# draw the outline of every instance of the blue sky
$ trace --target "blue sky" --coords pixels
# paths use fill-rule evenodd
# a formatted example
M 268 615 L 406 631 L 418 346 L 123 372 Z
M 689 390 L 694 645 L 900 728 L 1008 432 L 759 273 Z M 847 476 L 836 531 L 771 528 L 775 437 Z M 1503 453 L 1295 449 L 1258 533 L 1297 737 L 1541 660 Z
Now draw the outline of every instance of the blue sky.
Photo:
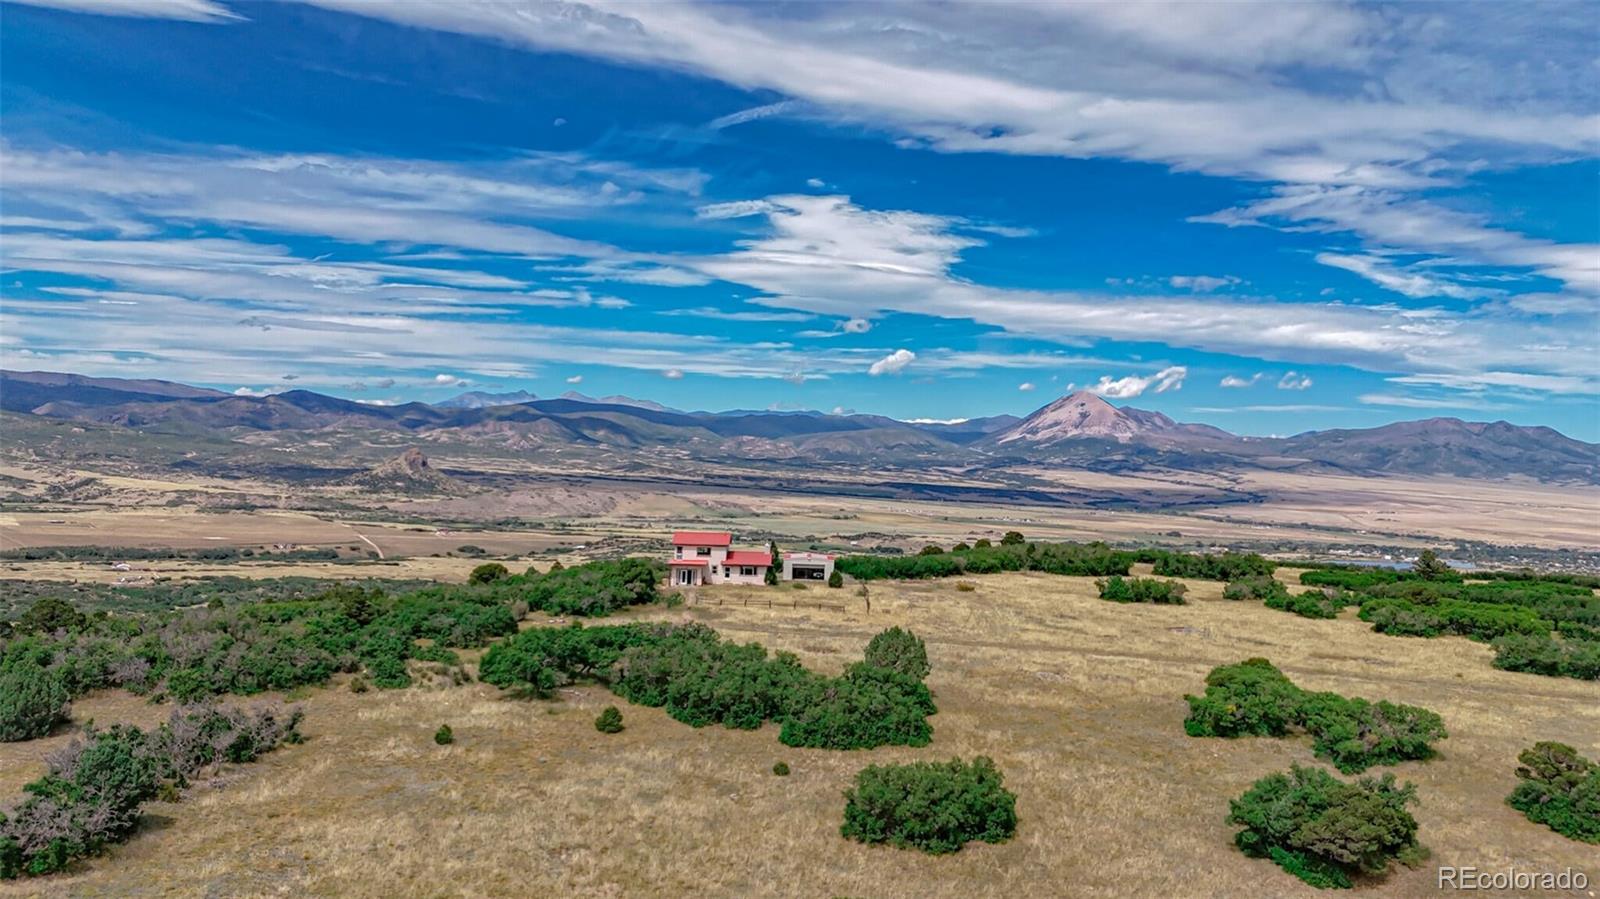
M 813 408 L 939 419 L 1028 411 L 1073 388 L 1248 434 L 1280 434 L 1439 415 L 1545 425 L 1600 441 L 1600 183 L 1599 25 L 1584 6 L 1496 4 L 983 4 L 481 4 L 443 0 L 240 3 L 229 0 L 51 0 L 0 5 L 0 201 L 3 220 L 0 355 L 5 367 L 180 380 L 252 394 L 304 387 L 369 402 L 440 399 L 466 389 L 630 394 L 684 408 Z

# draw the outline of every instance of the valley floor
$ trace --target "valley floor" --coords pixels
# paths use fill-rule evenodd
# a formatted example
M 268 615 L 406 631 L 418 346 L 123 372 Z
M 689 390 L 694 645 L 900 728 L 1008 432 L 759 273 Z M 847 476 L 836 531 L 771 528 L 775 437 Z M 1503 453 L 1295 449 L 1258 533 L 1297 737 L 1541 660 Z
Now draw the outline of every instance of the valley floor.
M 1128 606 L 1099 601 L 1091 579 L 1007 573 L 973 579 L 971 593 L 949 580 L 871 585 L 871 611 L 853 589 L 713 588 L 687 606 L 618 617 L 703 621 L 731 638 L 796 652 L 807 666 L 833 672 L 856 660 L 871 635 L 890 625 L 909 626 L 927 640 L 938 711 L 931 746 L 854 752 L 791 749 L 778 743 L 776 726 L 753 732 L 692 728 L 591 686 L 568 690 L 555 702 L 509 700 L 486 685 L 357 693 L 335 687 L 304 696 L 306 744 L 281 749 L 176 805 L 156 805 L 143 832 L 70 876 L 0 887 L 0 896 L 686 896 L 746 897 L 1323 896 L 1265 861 L 1248 859 L 1232 847 L 1227 804 L 1259 776 L 1313 760 L 1307 739 L 1197 739 L 1183 735 L 1184 693 L 1199 692 L 1210 667 L 1265 655 L 1304 688 L 1424 705 L 1441 713 L 1451 734 L 1435 760 L 1380 769 L 1418 783 L 1420 838 L 1434 853 L 1426 865 L 1358 886 L 1357 894 L 1388 897 L 1434 895 L 1436 865 L 1588 870 L 1591 886 L 1600 880 L 1595 850 L 1530 822 L 1502 801 L 1515 784 L 1516 753 L 1536 740 L 1559 740 L 1600 756 L 1600 684 L 1496 671 L 1489 648 L 1457 637 L 1426 640 L 1377 635 L 1352 618 L 1315 622 L 1250 603 L 1224 602 L 1219 583 L 1190 581 L 1190 606 Z M 993 756 L 1019 798 L 1017 837 L 942 857 L 848 842 L 838 835 L 846 787 L 867 763 Z M 0 746 L 0 787 L 9 795 L 38 772 L 55 739 Z M 77 702 L 75 717 L 146 722 L 160 711 L 115 694 Z M 627 730 L 599 735 L 591 722 L 608 703 L 622 707 Z M 456 744 L 437 747 L 430 737 L 442 722 L 455 729 Z M 786 779 L 770 773 L 778 759 L 794 769 Z M 817 601 L 844 604 L 844 610 L 803 606 Z

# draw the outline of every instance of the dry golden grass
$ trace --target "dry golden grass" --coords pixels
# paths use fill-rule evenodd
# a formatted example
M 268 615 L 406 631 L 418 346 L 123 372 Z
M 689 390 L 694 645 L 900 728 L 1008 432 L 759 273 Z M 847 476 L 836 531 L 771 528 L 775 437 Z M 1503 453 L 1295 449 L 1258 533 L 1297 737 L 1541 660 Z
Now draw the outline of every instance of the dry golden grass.
M 954 581 L 873 585 L 870 615 L 854 590 L 718 588 L 723 604 L 649 609 L 638 618 L 706 621 L 729 637 L 794 651 L 811 667 L 836 672 L 858 657 L 871 634 L 893 624 L 911 627 L 927 640 L 939 712 L 932 746 L 853 752 L 790 749 L 777 742 L 775 726 L 752 732 L 687 728 L 657 710 L 631 706 L 596 686 L 567 690 L 558 702 L 513 701 L 482 685 L 357 694 L 338 688 L 316 691 L 306 700 L 308 741 L 236 770 L 227 783 L 153 812 L 157 825 L 71 876 L 1 888 L 2 895 L 623 896 L 943 897 L 1124 896 L 1236 897 L 1320 895 L 1268 863 L 1233 850 L 1226 805 L 1257 777 L 1313 759 L 1306 739 L 1189 739 L 1182 730 L 1184 692 L 1197 692 L 1211 666 L 1265 655 L 1306 688 L 1426 705 L 1442 714 L 1452 733 L 1438 758 L 1391 769 L 1419 785 L 1421 838 L 1434 852 L 1429 865 L 1359 887 L 1362 894 L 1389 897 L 1434 895 L 1435 864 L 1587 870 L 1592 884 L 1600 880 L 1595 851 L 1530 822 L 1505 805 L 1518 751 L 1537 739 L 1558 739 L 1600 756 L 1600 685 L 1495 671 L 1487 647 L 1461 640 L 1382 637 L 1354 620 L 1313 621 L 1220 597 L 1220 584 L 1191 581 L 1190 606 L 1124 606 L 1097 600 L 1091 579 L 1009 574 L 969 579 L 977 590 L 959 592 Z M 1005 845 L 975 844 L 944 858 L 840 839 L 842 791 L 866 763 L 992 755 L 1019 796 L 1017 836 Z M 628 729 L 612 737 L 595 732 L 592 719 L 608 703 L 622 707 Z M 0 767 L 39 769 L 32 745 L 0 746 Z M 436 747 L 430 737 L 441 722 L 453 726 L 457 743 Z M 809 600 L 848 604 L 846 612 L 781 606 Z M 780 758 L 794 769 L 787 779 L 769 773 Z

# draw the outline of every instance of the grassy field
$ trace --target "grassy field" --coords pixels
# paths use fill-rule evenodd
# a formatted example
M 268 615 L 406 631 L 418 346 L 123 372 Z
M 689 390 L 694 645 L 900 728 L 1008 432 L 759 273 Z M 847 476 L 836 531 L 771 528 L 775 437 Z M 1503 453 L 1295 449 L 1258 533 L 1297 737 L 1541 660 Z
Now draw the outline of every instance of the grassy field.
M 704 621 L 731 637 L 796 652 L 808 666 L 834 673 L 857 658 L 871 634 L 896 623 L 927 639 L 939 709 L 932 746 L 855 752 L 789 749 L 771 726 L 755 732 L 691 728 L 590 685 L 565 691 L 557 702 L 511 700 L 484 685 L 357 694 L 335 687 L 305 696 L 307 744 L 284 748 L 179 804 L 153 806 L 151 828 L 70 876 L 0 888 L 0 895 L 632 896 L 957 897 L 986 896 L 1307 896 L 1315 892 L 1267 862 L 1248 859 L 1232 848 L 1226 805 L 1256 778 L 1313 759 L 1307 739 L 1189 739 L 1182 730 L 1184 692 L 1198 692 L 1210 667 L 1265 655 L 1305 688 L 1424 705 L 1441 713 L 1451 733 L 1438 759 L 1388 768 L 1419 784 L 1421 839 L 1434 853 L 1428 865 L 1357 887 L 1363 895 L 1407 897 L 1434 893 L 1434 865 L 1588 870 L 1592 886 L 1600 877 L 1594 850 L 1531 823 L 1506 805 L 1518 751 L 1538 739 L 1560 740 L 1600 756 L 1600 684 L 1494 671 L 1488 647 L 1462 640 L 1376 636 L 1357 620 L 1314 621 L 1219 597 L 1221 584 L 1191 581 L 1188 607 L 1126 606 L 1099 601 L 1091 579 L 1008 573 L 977 578 L 970 593 L 947 581 L 873 585 L 870 611 L 853 590 L 713 588 L 680 609 L 651 608 L 633 618 Z M 852 843 L 838 837 L 845 787 L 866 763 L 992 755 L 1018 795 L 1018 834 L 1009 844 L 974 844 L 946 858 Z M 8 794 L 42 770 L 42 755 L 65 737 L 0 746 L 0 785 Z M 75 717 L 148 722 L 159 712 L 124 696 L 105 695 L 78 702 Z M 627 730 L 609 737 L 592 728 L 597 711 L 613 702 L 623 708 Z M 455 729 L 456 744 L 436 747 L 430 736 L 441 722 Z M 787 779 L 769 773 L 778 759 L 793 767 Z M 845 610 L 802 607 L 807 602 L 845 603 Z

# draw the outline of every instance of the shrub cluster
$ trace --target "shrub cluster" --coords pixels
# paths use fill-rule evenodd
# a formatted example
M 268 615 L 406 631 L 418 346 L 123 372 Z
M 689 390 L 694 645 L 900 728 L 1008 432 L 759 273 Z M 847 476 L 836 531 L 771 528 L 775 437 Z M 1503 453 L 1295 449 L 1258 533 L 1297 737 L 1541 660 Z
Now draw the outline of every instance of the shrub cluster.
M 1286 596 L 1290 593 L 1285 585 L 1270 575 L 1255 575 L 1232 580 L 1224 587 L 1223 594 L 1224 599 L 1235 601 L 1264 601 L 1271 597 Z
M 48 774 L 24 787 L 29 795 L 0 818 L 0 880 L 47 874 L 64 869 L 72 860 L 97 854 L 107 846 L 127 839 L 134 832 L 142 804 L 163 794 L 173 795 L 192 779 L 224 763 L 249 763 L 282 743 L 297 741 L 300 712 L 263 709 L 253 712 L 202 706 L 175 709 L 167 724 L 150 734 L 135 727 L 115 726 L 107 730 L 86 729 L 84 737 L 48 756 Z
M 1550 621 L 1541 618 L 1532 610 L 1524 607 L 1486 603 L 1445 600 L 1432 605 L 1422 605 L 1399 599 L 1376 598 L 1362 604 L 1360 618 L 1373 624 L 1373 631 L 1401 636 L 1435 637 L 1444 634 L 1455 634 L 1486 642 L 1507 634 L 1548 635 L 1554 627 Z
M 1371 623 L 1375 631 L 1392 635 L 1427 637 L 1456 634 L 1495 645 L 1495 666 L 1507 670 L 1584 679 L 1600 679 L 1600 601 L 1585 578 L 1573 576 L 1539 576 L 1511 573 L 1483 582 L 1465 582 L 1454 572 L 1438 572 L 1430 579 L 1409 571 L 1332 569 L 1307 571 L 1301 575 L 1302 583 L 1338 588 L 1361 605 L 1360 618 Z
M 979 756 L 970 763 L 955 758 L 947 762 L 922 762 L 900 765 L 871 765 L 859 772 L 854 786 L 847 791 L 842 836 L 865 843 L 888 843 L 900 848 L 916 848 L 932 854 L 955 852 L 971 841 L 1002 842 L 1013 836 L 1016 826 L 1015 795 L 1003 787 L 1003 777 L 990 758 Z
M 1318 590 L 1314 590 L 1292 595 L 1286 591 L 1280 595 L 1270 595 L 1265 598 L 1264 605 L 1269 608 L 1290 612 L 1303 617 L 1315 619 L 1333 619 L 1338 617 L 1340 611 L 1345 605 L 1341 594 L 1335 593 L 1331 594 Z
M 1600 765 L 1580 755 L 1573 747 L 1555 742 L 1539 742 L 1520 754 L 1516 774 L 1520 781 L 1506 802 L 1535 822 L 1541 823 L 1574 840 L 1600 844 Z
M 624 558 L 612 560 L 601 560 L 559 569 L 554 567 L 542 575 L 531 569 L 524 575 L 502 579 L 491 584 L 496 595 L 507 601 L 522 600 L 529 608 L 541 610 L 554 615 L 602 616 L 628 606 L 655 602 L 658 598 L 657 584 L 665 577 L 665 566 L 659 561 L 636 558 Z
M 1281 737 L 1297 726 L 1312 736 L 1314 754 L 1327 759 L 1345 773 L 1360 772 L 1371 766 L 1432 757 L 1433 743 L 1448 736 L 1438 714 L 1419 707 L 1347 697 L 1331 692 L 1309 692 L 1301 689 L 1265 659 L 1256 658 L 1234 665 L 1215 668 L 1207 677 L 1204 696 L 1184 696 L 1191 710 L 1183 725 L 1190 736 L 1240 737 L 1249 735 Z
M 13 660 L 0 658 L 0 742 L 28 740 L 45 735 L 58 723 L 68 720 L 70 695 L 57 675 L 49 670 L 20 658 Z
M 223 694 L 246 695 L 324 683 L 335 673 L 364 670 L 368 681 L 384 688 L 410 685 L 407 662 L 412 659 L 457 664 L 451 648 L 476 647 L 517 630 L 514 614 L 485 587 L 434 587 L 393 597 L 378 588 L 336 586 L 310 598 L 129 616 L 87 618 L 76 628 L 21 634 L 0 641 L 0 739 L 25 739 L 42 734 L 65 715 L 65 700 L 94 689 L 115 687 L 187 703 Z
M 560 685 L 584 678 L 604 682 L 616 694 L 639 705 L 664 708 L 673 718 L 695 727 L 719 723 L 729 728 L 756 729 L 769 720 L 781 723 L 780 740 L 788 745 L 840 749 L 869 748 L 882 745 L 926 745 L 932 734 L 926 718 L 937 710 L 921 677 L 878 665 L 886 662 L 926 672 L 926 657 L 920 640 L 905 630 L 879 636 L 873 658 L 851 666 L 841 677 L 828 678 L 805 669 L 794 655 L 780 652 L 770 657 L 761 645 L 723 642 L 714 630 L 698 624 L 675 626 L 634 624 L 600 627 L 532 628 L 491 647 L 480 662 L 480 678 L 490 684 L 536 696 L 547 696 Z
M 1136 555 L 1132 553 L 1115 550 L 1102 543 L 1027 543 L 1019 539 L 1015 542 L 992 545 L 982 540 L 970 547 L 953 549 L 949 552 L 927 553 L 905 556 L 865 555 L 842 556 L 835 563 L 837 571 L 863 581 L 881 579 L 924 579 L 1012 571 L 1038 571 L 1051 574 L 1085 576 L 1126 575 Z
M 1397 787 L 1392 774 L 1346 784 L 1322 769 L 1294 766 L 1290 772 L 1273 774 L 1259 780 L 1241 796 L 1230 803 L 1229 823 L 1244 827 L 1234 838 L 1239 849 L 1251 857 L 1269 858 L 1290 873 L 1318 888 L 1351 888 L 1353 874 L 1377 875 L 1385 872 L 1394 860 L 1414 865 L 1425 853 L 1416 841 L 1418 825 L 1406 807 L 1416 801 L 1414 784 Z
M 1573 638 L 1558 639 L 1548 635 L 1507 635 L 1492 641 L 1496 654 L 1492 665 L 1505 670 L 1600 681 L 1600 640 Z
M 1220 554 L 1190 554 L 1156 550 L 1145 550 L 1140 555 L 1140 561 L 1152 562 L 1154 575 L 1169 577 L 1179 577 L 1225 581 L 1237 581 L 1247 577 L 1266 575 L 1270 576 L 1276 568 L 1274 563 L 1257 554 L 1227 552 Z
M 1182 583 L 1174 581 L 1164 581 L 1148 578 L 1127 578 L 1113 576 L 1096 582 L 1101 599 L 1124 603 L 1187 604 L 1184 598 L 1187 588 Z

